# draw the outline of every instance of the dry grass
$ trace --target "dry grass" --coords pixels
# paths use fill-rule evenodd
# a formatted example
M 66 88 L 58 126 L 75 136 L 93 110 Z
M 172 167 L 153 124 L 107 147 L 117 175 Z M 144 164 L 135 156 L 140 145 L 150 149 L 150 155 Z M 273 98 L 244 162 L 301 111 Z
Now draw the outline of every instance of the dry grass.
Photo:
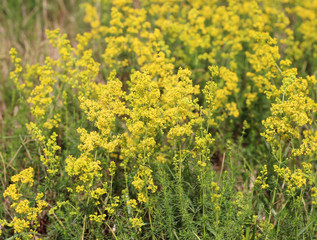
M 54 50 L 52 50 L 46 40 L 45 29 L 49 29 L 60 28 L 62 32 L 68 33 L 70 39 L 74 38 L 78 27 L 76 19 L 80 14 L 80 6 L 81 0 L 58 0 L 54 1 L 44 0 L 1 0 L 0 7 L 0 63 L 0 123 L 4 117 L 4 111 L 8 109 L 11 99 L 1 94 L 11 89 L 8 79 L 11 68 L 10 58 L 8 52 L 14 46 L 17 50 L 22 60 L 27 59 L 29 64 L 37 62 L 43 62 L 44 58 L 47 54 L 54 55 Z

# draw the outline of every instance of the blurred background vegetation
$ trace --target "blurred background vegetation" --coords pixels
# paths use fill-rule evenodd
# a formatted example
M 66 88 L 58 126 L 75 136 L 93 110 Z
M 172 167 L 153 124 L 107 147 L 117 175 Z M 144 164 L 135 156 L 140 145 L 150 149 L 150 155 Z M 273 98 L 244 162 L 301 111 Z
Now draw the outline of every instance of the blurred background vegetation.
M 45 35 L 45 30 L 59 28 L 62 33 L 67 33 L 69 41 L 74 44 L 77 33 L 83 33 L 91 27 L 83 23 L 84 11 L 80 4 L 90 0 L 0 0 L 0 57 L 1 61 L 0 72 L 0 162 L 3 167 L 0 171 L 0 193 L 10 185 L 10 177 L 29 166 L 35 167 L 37 182 L 45 181 L 41 177 L 40 149 L 31 135 L 26 135 L 25 126 L 31 116 L 25 104 L 19 104 L 23 101 L 13 82 L 9 80 L 10 74 L 14 67 L 10 59 L 9 52 L 12 46 L 16 49 L 23 62 L 31 65 L 37 63 L 43 64 L 45 56 L 49 56 L 54 59 L 58 57 L 57 50 L 51 47 Z M 269 146 L 259 134 L 264 129 L 255 126 L 261 125 L 261 119 L 266 119 L 270 113 L 269 108 L 271 104 L 263 93 L 263 99 L 249 109 L 244 107 L 240 117 L 235 121 L 227 121 L 219 135 L 213 134 L 216 139 L 214 145 L 215 149 L 210 160 L 216 173 L 210 171 L 207 180 L 218 178 L 222 185 L 222 204 L 224 211 L 224 223 L 229 222 L 233 225 L 224 224 L 225 230 L 235 235 L 233 216 L 239 213 L 242 217 L 238 219 L 248 235 L 250 231 L 256 232 L 257 223 L 265 220 L 264 214 L 267 208 L 271 207 L 273 214 L 276 190 L 267 191 L 263 188 L 261 197 L 254 189 L 254 181 L 260 172 L 260 168 L 264 163 L 272 166 L 269 174 L 273 175 L 272 165 L 276 162 Z M 199 213 L 203 206 L 197 197 L 197 205 L 192 204 L 189 200 L 196 198 L 200 190 L 196 179 L 197 175 L 192 174 L 193 168 L 199 175 L 203 165 L 189 166 L 182 179 L 167 177 L 161 181 L 167 185 L 161 184 L 172 191 L 160 191 L 163 195 L 158 196 L 155 201 L 161 203 L 162 196 L 166 196 L 166 203 L 171 203 L 174 208 L 170 215 L 157 216 L 157 222 L 161 224 L 161 229 L 165 227 L 166 216 L 180 218 L 178 210 L 179 201 L 170 201 L 175 193 L 179 193 L 180 198 L 184 195 L 188 198 L 184 204 L 190 206 L 191 212 Z M 80 140 L 76 135 L 76 127 L 85 125 L 91 127 L 80 114 L 80 110 L 70 100 L 70 108 L 65 111 L 70 117 L 69 124 L 61 127 L 67 128 L 68 144 L 64 153 L 64 158 L 71 152 L 75 152 Z M 308 215 L 306 210 L 300 204 L 297 209 L 286 200 L 285 205 L 279 204 L 281 209 L 279 221 L 274 222 L 280 232 L 280 221 L 282 228 L 286 226 L 292 229 L 292 224 L 296 224 L 291 214 L 305 213 L 308 219 L 316 214 L 312 211 Z M 66 189 L 66 180 L 68 176 L 64 173 L 64 178 L 59 176 L 56 181 L 55 190 L 51 185 L 52 181 L 47 179 L 46 183 L 39 187 L 39 192 L 47 192 L 45 188 L 54 189 L 48 199 L 64 200 L 68 193 L 64 195 L 56 196 Z M 314 225 L 317 221 L 303 222 L 300 215 L 296 220 L 302 225 L 297 227 L 299 236 L 309 228 L 311 237 L 315 233 Z M 68 216 L 72 209 L 67 209 L 62 217 L 71 230 L 74 226 L 72 217 Z M 6 200 L 0 208 L 0 215 L 12 216 L 8 210 L 10 203 Z M 53 236 L 60 229 L 52 216 L 50 229 L 57 228 L 51 232 Z M 129 235 L 129 230 L 124 224 L 130 221 L 126 218 L 122 223 L 123 228 L 117 231 Z M 119 172 L 118 177 L 120 185 L 113 188 L 116 190 L 122 187 L 123 174 Z M 198 224 L 193 222 L 189 223 L 195 228 L 200 224 L 205 224 L 206 220 L 204 215 Z M 91 44 L 96 54 L 101 55 L 101 51 L 93 41 Z M 225 160 L 229 170 L 230 175 L 222 174 Z M 201 76 L 204 69 L 198 68 L 193 76 Z M 283 202 L 283 196 L 284 183 L 282 183 L 281 194 L 277 201 Z M 110 17 L 103 7 L 97 9 L 104 13 L 104 18 Z M 183 185 L 188 192 L 183 194 L 177 187 Z M 248 66 L 242 64 L 240 68 L 243 76 Z M 244 119 L 250 120 L 254 119 L 251 127 L 244 123 Z M 309 68 L 302 67 L 303 76 L 310 72 Z M 243 56 L 237 56 L 240 64 L 246 62 Z M 85 217 L 83 223 L 79 220 L 77 226 L 82 226 L 85 231 Z M 244 104 L 244 99 L 242 95 L 235 100 Z M 120 163 L 119 154 L 111 157 Z M 170 176 L 167 168 L 161 176 Z M 270 185 L 278 183 L 273 176 Z M 129 74 L 123 73 L 120 78 L 128 78 Z M 195 71 L 196 62 L 189 61 Z M 214 185 L 212 191 L 218 192 L 218 186 Z M 307 67 L 306 61 L 297 61 Z M 192 234 L 190 229 L 184 225 L 184 229 Z M 284 234 L 288 235 L 288 229 L 283 229 Z M 115 54 L 114 61 L 121 58 Z M 246 93 L 243 85 L 241 93 Z M 271 225 L 266 225 L 268 233 Z M 56 234 L 56 239 L 60 239 L 60 235 Z M 185 212 L 184 217 L 191 215 Z M 41 226 L 49 225 L 44 222 Z M 104 39 L 99 42 L 105 44 Z M 252 112 L 257 115 L 251 117 Z M 213 194 L 216 199 L 219 195 Z M 235 214 L 233 210 L 240 211 Z M 194 188 L 190 183 L 195 183 Z M 63 234 L 68 235 L 66 230 Z M 201 189 L 205 186 L 203 182 Z M 130 177 L 135 173 L 131 172 Z M 108 5 L 103 6 L 108 9 Z M 171 49 L 175 48 L 174 44 Z
M 13 109 L 10 109 L 10 106 L 14 106 L 12 103 L 13 84 L 8 81 L 10 69 L 12 68 L 9 54 L 9 50 L 14 46 L 17 50 L 22 60 L 26 59 L 30 65 L 38 62 L 42 63 L 45 56 L 49 55 L 54 56 L 54 50 L 49 45 L 48 41 L 45 41 L 45 29 L 51 29 L 60 28 L 63 33 L 67 33 L 70 40 L 74 39 L 79 30 L 78 23 L 82 23 L 82 21 L 76 21 L 84 14 L 80 7 L 82 0 L 57 0 L 53 1 L 45 0 L 1 0 L 0 5 L 0 63 L 1 61 L 0 70 L 0 130 L 3 129 L 4 112 L 7 108 L 13 115 Z M 82 32 L 85 28 L 81 26 Z M 7 93 L 4 95 L 1 93 Z

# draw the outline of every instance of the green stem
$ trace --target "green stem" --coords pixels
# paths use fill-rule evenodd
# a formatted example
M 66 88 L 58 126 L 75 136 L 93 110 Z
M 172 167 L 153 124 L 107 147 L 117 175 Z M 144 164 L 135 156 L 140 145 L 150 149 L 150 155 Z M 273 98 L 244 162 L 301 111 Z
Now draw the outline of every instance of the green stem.
M 278 181 L 278 177 L 276 177 L 276 180 L 274 188 L 273 196 L 271 202 L 270 211 L 268 221 L 268 223 L 270 223 L 272 215 L 272 212 L 275 200 L 277 189 Z M 280 142 L 279 151 L 279 156 L 278 160 L 279 168 L 281 167 L 282 161 L 282 146 Z
M 86 219 L 87 215 L 85 213 L 83 226 L 82 233 L 82 238 L 80 239 L 84 240 L 85 230 Z
M 115 234 L 111 227 L 109 226 L 107 222 L 105 222 L 105 223 L 110 230 L 115 239 L 118 240 L 118 239 Z
M 84 219 L 83 227 L 82 234 L 82 240 L 84 240 L 85 231 L 86 223 L 87 214 L 85 214 Z M 87 207 L 89 205 L 90 197 L 88 197 L 86 205 Z
M 130 200 L 129 197 L 129 191 L 128 182 L 128 178 L 126 168 L 126 166 L 124 166 L 124 171 L 125 181 L 126 189 L 125 194 L 126 202 L 128 202 Z M 131 206 L 130 206 L 127 204 L 127 209 L 129 217 L 133 216 L 132 215 L 132 213 Z

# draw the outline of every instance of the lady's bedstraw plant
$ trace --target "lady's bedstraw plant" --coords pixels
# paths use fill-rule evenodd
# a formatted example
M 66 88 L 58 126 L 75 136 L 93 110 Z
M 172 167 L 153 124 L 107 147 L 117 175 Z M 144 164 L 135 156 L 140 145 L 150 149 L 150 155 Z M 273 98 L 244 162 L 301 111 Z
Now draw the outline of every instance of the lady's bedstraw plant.
M 294 156 L 306 155 L 311 156 L 315 154 L 314 141 L 315 131 L 313 130 L 313 126 L 316 120 L 314 119 L 316 114 L 317 104 L 309 95 L 309 86 L 313 86 L 317 84 L 315 77 L 299 78 L 295 75 L 297 75 L 296 69 L 285 69 L 281 74 L 283 82 L 281 88 L 272 91 L 268 91 L 268 96 L 277 96 L 271 108 L 272 116 L 265 120 L 266 131 L 264 135 L 269 143 L 271 143 L 273 149 L 278 158 L 282 158 L 281 154 L 284 154 L 285 146 L 290 145 L 291 149 L 291 154 Z M 312 140 L 312 145 L 311 147 L 306 144 L 307 140 L 308 139 Z M 281 61 L 281 64 L 285 64 L 290 65 L 289 61 Z
M 39 220 L 44 210 L 48 207 L 48 203 L 43 200 L 44 193 L 40 192 L 41 193 L 33 194 L 32 187 L 34 183 L 34 171 L 32 167 L 29 168 L 25 169 L 16 175 L 12 176 L 11 180 L 12 182 L 2 195 L 5 197 L 9 197 L 11 205 L 10 206 L 14 212 L 14 216 L 10 222 L 8 222 L 5 220 L 1 220 L 1 224 L 4 226 L 13 227 L 16 239 L 31 239 L 37 237 L 37 230 L 40 226 Z
M 269 90 L 267 93 L 268 97 L 275 96 L 275 103 L 272 104 L 271 111 L 272 116 L 268 117 L 263 123 L 267 130 L 263 134 L 272 147 L 272 152 L 274 160 L 270 167 L 273 168 L 268 180 L 268 173 L 266 164 L 257 180 L 262 189 L 270 189 L 271 195 L 268 218 L 266 223 L 269 224 L 274 214 L 275 220 L 275 224 L 270 226 L 268 232 L 273 231 L 274 226 L 276 237 L 282 230 L 280 227 L 279 217 L 284 214 L 284 208 L 283 201 L 288 201 L 288 205 L 292 206 L 292 211 L 288 211 L 289 216 L 294 216 L 291 225 L 296 227 L 296 234 L 299 233 L 302 222 L 305 218 L 303 214 L 309 212 L 303 199 L 304 194 L 310 193 L 312 199 L 314 194 L 311 190 L 313 188 L 314 180 L 311 174 L 312 164 L 305 162 L 298 162 L 304 160 L 311 161 L 315 155 L 314 142 L 315 130 L 314 130 L 316 110 L 316 102 L 310 97 L 309 88 L 310 85 L 316 85 L 316 79 L 313 77 L 301 78 L 297 77 L 296 69 L 289 69 L 290 61 L 281 61 L 282 70 L 279 69 L 282 79 L 282 86 L 278 89 Z M 312 146 L 306 144 L 308 139 L 311 140 Z M 314 203 L 308 207 L 313 211 Z M 285 165 L 290 165 L 295 170 L 292 170 Z M 281 203 L 277 204 L 277 199 L 281 199 Z M 301 213 L 302 212 L 305 205 L 305 212 Z
M 54 49 L 53 57 L 48 57 L 40 64 L 24 65 L 13 48 L 10 52 L 14 68 L 9 77 L 17 89 L 12 98 L 20 97 L 19 106 L 28 106 L 26 130 L 38 144 L 23 144 L 26 153 L 19 149 L 14 156 L 22 165 L 17 167 L 4 157 L 5 166 L 15 171 L 10 182 L 4 181 L 4 206 L 0 228 L 5 238 L 16 237 L 24 239 L 206 239 L 313 239 L 316 235 L 316 151 L 317 146 L 316 113 L 315 42 L 317 38 L 314 17 L 317 13 L 315 4 L 308 1 L 238 0 L 219 1 L 209 0 L 169 1 L 96 0 L 83 3 L 84 21 L 90 29 L 77 35 L 74 44 L 58 30 L 46 31 L 47 37 Z

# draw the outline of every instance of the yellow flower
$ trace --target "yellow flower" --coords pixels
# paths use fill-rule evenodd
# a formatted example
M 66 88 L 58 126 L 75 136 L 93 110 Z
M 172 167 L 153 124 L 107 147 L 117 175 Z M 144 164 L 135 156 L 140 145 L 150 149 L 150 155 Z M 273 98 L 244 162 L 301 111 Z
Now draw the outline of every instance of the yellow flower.
M 140 231 L 141 231 L 141 227 L 144 225 L 145 225 L 142 219 L 143 218 L 130 218 L 129 220 L 131 223 L 133 228 L 135 228 L 139 230 Z
M 107 215 L 105 214 L 98 215 L 96 211 L 94 214 L 90 214 L 89 217 L 90 221 L 94 221 L 95 222 L 100 223 L 104 222 Z
M 10 225 L 12 225 L 14 229 L 15 233 L 19 233 L 24 231 L 28 229 L 30 225 L 30 222 L 23 219 L 20 219 L 16 217 L 14 217 L 11 222 Z
M 137 201 L 134 199 L 132 199 L 128 201 L 127 204 L 127 205 L 132 207 L 133 208 L 137 208 Z
M 32 186 L 33 186 L 34 181 L 33 176 L 34 178 L 34 171 L 32 167 L 30 167 L 28 168 L 23 170 L 18 174 L 11 177 L 12 182 L 16 183 L 18 182 L 25 183 L 29 183 L 31 187 Z
M 3 196 L 6 197 L 8 196 L 12 198 L 12 200 L 17 201 L 22 195 L 22 194 L 18 192 L 16 184 L 10 184 L 8 188 L 4 191 Z
M 262 189 L 266 189 L 270 186 L 267 183 L 268 176 L 267 176 L 268 174 L 267 165 L 264 165 L 263 168 L 260 173 L 262 174 L 256 178 L 255 183 L 259 185 L 260 185 Z

